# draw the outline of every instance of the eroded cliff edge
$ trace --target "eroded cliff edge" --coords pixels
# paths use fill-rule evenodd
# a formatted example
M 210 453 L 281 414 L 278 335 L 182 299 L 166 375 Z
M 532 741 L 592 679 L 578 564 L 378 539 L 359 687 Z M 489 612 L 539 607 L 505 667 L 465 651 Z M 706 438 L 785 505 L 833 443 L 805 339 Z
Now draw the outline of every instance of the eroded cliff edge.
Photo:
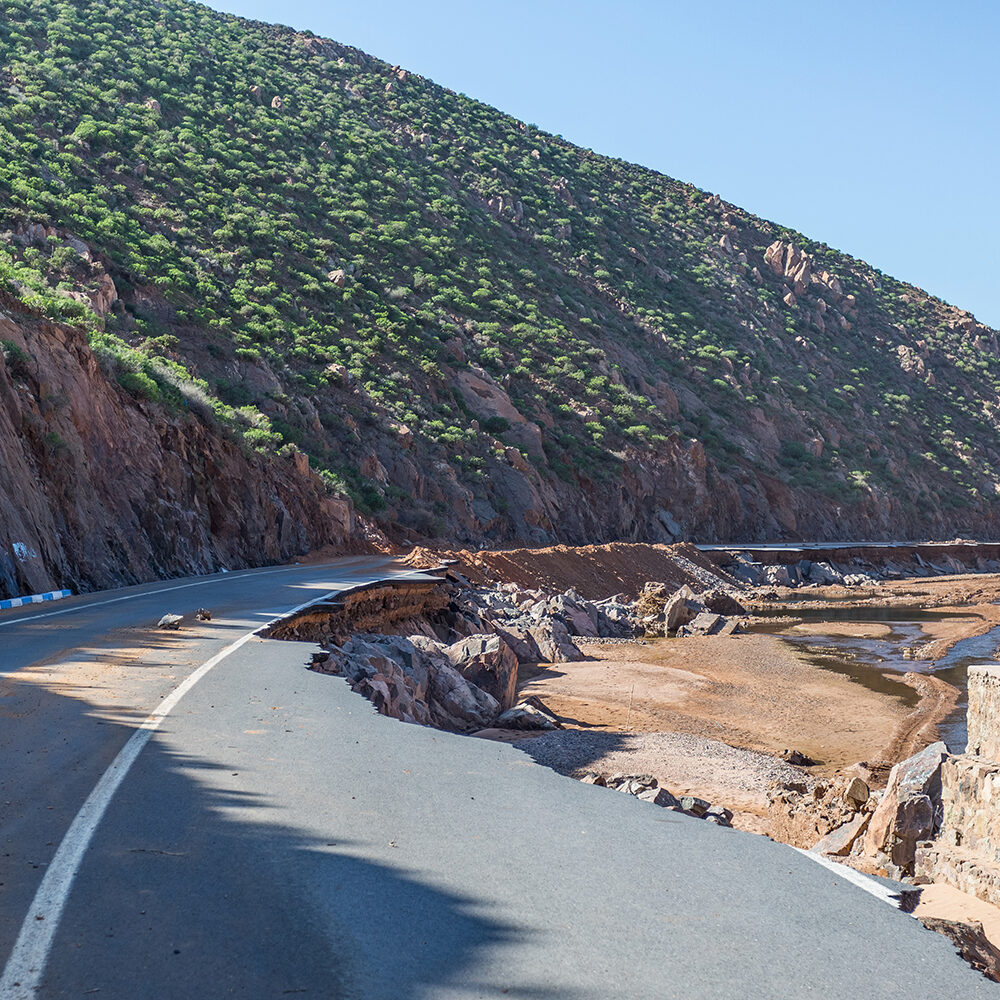
M 0 292 L 0 508 L 0 597 L 55 588 L 98 589 L 158 578 L 275 563 L 324 545 L 346 548 L 362 545 L 351 503 L 328 494 L 301 454 L 265 459 L 213 425 L 209 416 L 135 399 L 103 371 L 82 330 L 37 318 Z

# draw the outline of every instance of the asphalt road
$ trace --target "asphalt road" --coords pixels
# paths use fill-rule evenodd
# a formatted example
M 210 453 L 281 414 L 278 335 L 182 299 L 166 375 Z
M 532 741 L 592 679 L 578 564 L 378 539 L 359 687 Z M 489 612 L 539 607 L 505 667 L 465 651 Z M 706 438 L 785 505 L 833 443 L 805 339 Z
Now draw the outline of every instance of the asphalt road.
M 945 939 L 785 846 L 668 812 L 618 793 L 560 778 L 510 746 L 445 734 L 380 717 L 341 680 L 305 671 L 313 646 L 250 639 L 203 675 L 175 705 L 139 753 L 83 851 L 61 915 L 32 901 L 82 805 L 148 713 L 223 649 L 277 613 L 335 589 L 387 575 L 386 564 L 357 558 L 326 566 L 289 568 L 159 584 L 0 614 L 0 961 L 38 924 L 54 930 L 36 991 L 5 981 L 0 998 L 264 998 L 293 996 L 387 1000 L 517 997 L 523 1000 L 637 998 L 999 998 L 1000 988 L 965 966 Z M 174 634 L 147 628 L 165 611 L 184 613 L 205 605 L 215 620 Z

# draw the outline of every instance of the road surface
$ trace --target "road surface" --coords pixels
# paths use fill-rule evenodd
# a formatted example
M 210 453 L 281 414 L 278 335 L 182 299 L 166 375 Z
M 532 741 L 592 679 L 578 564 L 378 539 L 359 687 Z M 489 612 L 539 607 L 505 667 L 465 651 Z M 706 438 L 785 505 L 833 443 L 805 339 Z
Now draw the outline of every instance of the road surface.
M 341 680 L 304 670 L 314 646 L 251 638 L 200 675 L 204 664 L 274 615 L 327 592 L 400 572 L 382 561 L 359 557 L 324 566 L 292 567 L 157 584 L 0 614 L 0 958 L 8 964 L 0 999 L 86 997 L 138 1000 L 288 997 L 606 1000 L 610 998 L 999 998 L 1000 989 L 963 964 L 946 939 L 787 847 L 672 813 L 616 792 L 577 783 L 538 766 L 514 747 L 455 736 L 381 717 Z M 138 754 L 80 852 L 75 880 L 48 877 L 55 887 L 38 905 L 35 895 L 81 828 L 75 817 L 149 712 L 197 676 Z M 164 612 L 189 613 L 201 605 L 213 610 L 214 621 L 171 634 L 148 629 Z M 40 961 L 23 943 L 46 939 Z

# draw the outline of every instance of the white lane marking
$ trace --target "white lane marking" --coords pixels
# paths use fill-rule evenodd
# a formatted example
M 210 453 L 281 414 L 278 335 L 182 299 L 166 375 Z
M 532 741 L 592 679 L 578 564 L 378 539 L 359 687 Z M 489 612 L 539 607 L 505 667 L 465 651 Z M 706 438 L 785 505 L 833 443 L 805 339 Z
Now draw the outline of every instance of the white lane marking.
M 161 701 L 133 734 L 104 773 L 75 817 L 48 867 L 27 914 L 0 981 L 0 1000 L 33 1000 L 42 978 L 51 946 L 83 856 L 116 791 L 153 733 L 176 705 L 211 669 L 245 644 L 261 630 L 274 622 L 275 618 L 247 633 L 212 657 L 190 675 L 170 694 Z M 291 615 L 340 591 L 334 590 L 285 612 L 278 616 Z
M 857 887 L 862 889 L 881 901 L 897 909 L 901 908 L 899 894 L 883 884 L 846 865 L 835 862 L 821 854 L 798 848 L 793 848 L 801 854 L 833 872 Z M 1 993 L 0 1000 L 6 1000 Z
M 0 627 L 61 615 L 73 613 L 124 601 L 137 599 L 189 588 L 243 579 L 252 576 L 264 576 L 287 572 L 301 571 L 307 567 L 295 566 L 269 570 L 253 570 L 238 574 L 228 574 L 222 578 L 218 576 L 208 579 L 131 594 L 96 602 L 91 602 L 55 611 L 12 619 L 0 620 Z M 316 570 L 321 570 L 323 566 L 317 566 Z

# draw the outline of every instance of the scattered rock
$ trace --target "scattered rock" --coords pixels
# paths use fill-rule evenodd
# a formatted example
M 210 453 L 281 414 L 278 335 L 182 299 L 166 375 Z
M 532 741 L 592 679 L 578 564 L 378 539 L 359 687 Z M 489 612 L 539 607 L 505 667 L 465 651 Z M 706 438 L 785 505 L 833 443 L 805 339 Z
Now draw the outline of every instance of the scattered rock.
M 550 730 L 562 728 L 561 724 L 555 715 L 536 697 L 532 696 L 505 711 L 497 718 L 495 725 L 504 728 L 520 730 Z
M 850 854 L 854 845 L 866 830 L 871 819 L 871 813 L 857 813 L 852 819 L 821 838 L 810 850 L 816 853 L 838 856 L 846 856 Z
M 843 793 L 845 800 L 852 804 L 855 808 L 860 809 L 868 800 L 870 793 L 870 789 L 867 783 L 858 776 L 852 776 L 849 781 Z
M 660 787 L 647 788 L 637 793 L 636 797 L 644 801 L 650 802 L 656 805 L 667 808 L 679 807 L 679 802 L 667 789 Z
M 731 810 L 721 806 L 712 805 L 706 810 L 703 817 L 707 821 L 722 826 L 730 827 L 732 823 L 733 814 Z
M 195 614 L 196 619 L 200 621 L 212 621 L 212 615 L 210 611 L 204 608 L 199 608 Z
M 157 624 L 157 628 L 165 628 L 177 630 L 182 620 L 183 616 L 169 613 L 163 615 Z
M 679 804 L 683 811 L 700 818 L 704 818 L 711 808 L 711 803 L 703 799 L 690 795 L 680 797 Z
M 780 756 L 781 759 L 794 766 L 805 767 L 815 766 L 816 761 L 800 751 L 792 749 L 785 749 Z

